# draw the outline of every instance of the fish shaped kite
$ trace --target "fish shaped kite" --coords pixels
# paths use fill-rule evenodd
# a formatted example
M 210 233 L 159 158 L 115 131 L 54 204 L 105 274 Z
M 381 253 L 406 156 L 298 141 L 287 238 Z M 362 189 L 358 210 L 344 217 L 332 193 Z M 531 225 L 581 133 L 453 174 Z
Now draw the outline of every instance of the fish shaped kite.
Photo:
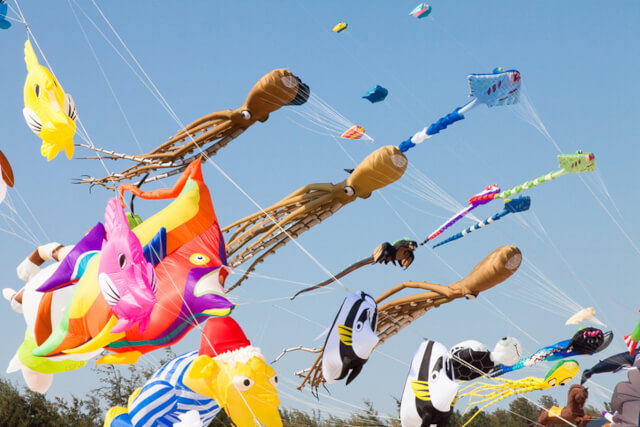
M 74 151 L 73 137 L 76 130 L 76 108 L 71 95 L 66 94 L 54 75 L 46 67 L 40 65 L 29 40 L 26 41 L 24 50 L 26 66 L 28 72 L 24 87 L 24 105 L 23 114 L 29 128 L 42 139 L 41 154 L 49 161 L 57 156 L 60 151 L 64 150 L 68 158 L 72 158 Z
M 341 134 L 341 138 L 349 139 L 353 140 L 362 138 L 362 136 L 364 136 L 366 132 L 364 127 L 356 125 L 355 125 L 350 128 Z
M 380 85 L 377 85 L 371 89 L 364 94 L 362 98 L 369 100 L 371 103 L 375 103 L 383 101 L 388 95 L 388 90 Z
M 474 231 L 484 227 L 494 222 L 511 213 L 516 213 L 528 210 L 530 206 L 530 197 L 526 196 L 520 196 L 517 198 L 512 200 L 508 199 L 505 200 L 504 210 L 462 231 L 433 246 L 435 248 L 450 242 L 461 238 Z
M 348 25 L 348 24 L 344 22 L 340 22 L 333 27 L 332 31 L 336 33 L 340 33 L 345 31 L 347 29 Z
M 489 107 L 514 104 L 519 102 L 519 92 L 521 81 L 520 73 L 516 70 L 511 70 L 505 71 L 501 68 L 495 68 L 491 74 L 472 74 L 468 76 L 471 101 L 461 107 L 456 108 L 453 112 L 445 116 L 408 139 L 402 142 L 399 147 L 403 153 L 416 145 L 425 141 L 450 125 L 465 118 L 465 114 L 475 107 L 481 104 L 485 104 Z

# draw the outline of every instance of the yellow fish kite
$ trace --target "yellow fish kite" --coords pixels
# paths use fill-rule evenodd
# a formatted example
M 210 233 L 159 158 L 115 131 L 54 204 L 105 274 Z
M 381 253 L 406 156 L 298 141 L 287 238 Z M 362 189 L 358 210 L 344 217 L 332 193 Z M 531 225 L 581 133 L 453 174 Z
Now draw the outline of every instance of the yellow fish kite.
M 73 136 L 76 130 L 76 108 L 71 95 L 65 93 L 61 86 L 51 72 L 39 63 L 29 40 L 25 44 L 25 60 L 28 72 L 24 88 L 24 105 L 23 114 L 29 128 L 42 139 L 41 153 L 49 161 L 57 156 L 63 148 L 67 156 L 71 160 L 74 150 Z

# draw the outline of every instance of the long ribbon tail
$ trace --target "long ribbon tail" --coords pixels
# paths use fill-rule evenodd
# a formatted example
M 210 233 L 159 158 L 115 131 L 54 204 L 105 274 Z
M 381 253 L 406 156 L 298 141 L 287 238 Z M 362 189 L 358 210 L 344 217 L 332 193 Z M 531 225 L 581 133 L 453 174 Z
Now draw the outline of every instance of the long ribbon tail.
M 458 233 L 435 245 L 432 247 L 435 248 L 445 244 L 463 237 L 468 234 L 498 220 L 511 212 L 504 210 L 496 214 L 491 217 L 472 226 L 463 231 Z
M 422 245 L 426 244 L 428 241 L 433 239 L 438 236 L 444 231 L 451 226 L 468 214 L 471 210 L 475 209 L 478 205 L 477 204 L 473 204 L 468 206 L 456 214 L 448 220 L 426 238 L 421 244 Z
M 510 197 L 523 191 L 532 188 L 541 184 L 547 182 L 551 181 L 569 172 L 564 169 L 560 169 L 560 170 L 546 174 L 535 179 L 524 183 L 495 195 L 494 199 L 504 199 Z
M 450 125 L 465 118 L 462 110 L 467 111 L 469 110 L 468 106 L 471 104 L 475 105 L 475 100 L 463 107 L 456 108 L 453 112 L 446 115 L 414 135 L 400 144 L 399 148 L 403 153 L 407 151 L 411 148 L 445 129 Z
M 368 257 L 353 264 L 337 274 L 331 277 L 325 281 L 318 284 L 314 286 L 300 290 L 296 294 L 291 297 L 291 300 L 295 299 L 299 295 L 306 292 L 321 288 L 364 266 L 369 265 L 374 263 L 373 257 Z

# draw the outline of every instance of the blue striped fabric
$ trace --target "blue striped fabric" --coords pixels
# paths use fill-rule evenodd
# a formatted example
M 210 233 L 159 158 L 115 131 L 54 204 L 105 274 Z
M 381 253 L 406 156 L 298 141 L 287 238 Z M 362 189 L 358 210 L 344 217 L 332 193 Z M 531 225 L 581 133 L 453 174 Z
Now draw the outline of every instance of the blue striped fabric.
M 198 356 L 198 352 L 194 351 L 177 357 L 166 364 L 149 379 L 129 408 L 129 414 L 132 425 L 138 427 L 171 426 L 175 423 L 180 421 L 178 416 L 193 410 L 197 411 L 204 426 L 208 425 L 221 409 L 216 401 L 193 391 L 184 385 L 182 381 L 185 372 L 193 360 Z

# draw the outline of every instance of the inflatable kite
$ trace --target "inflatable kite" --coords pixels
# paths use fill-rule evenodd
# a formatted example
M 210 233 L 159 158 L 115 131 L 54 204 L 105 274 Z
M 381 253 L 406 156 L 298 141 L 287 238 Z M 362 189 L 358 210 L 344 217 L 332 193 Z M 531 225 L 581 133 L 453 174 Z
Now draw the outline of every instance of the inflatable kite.
M 563 407 L 554 406 L 548 409 L 544 408 L 537 421 L 537 425 L 545 427 L 556 425 L 563 425 L 586 426 L 591 421 L 591 417 L 585 414 L 584 407 L 588 398 L 588 389 L 579 384 L 575 384 L 570 387 L 568 394 L 567 406 Z
M 470 397 L 465 412 L 471 407 L 484 403 L 476 413 L 465 423 L 463 427 L 467 425 L 480 413 L 488 407 L 508 397 L 515 395 L 537 390 L 545 390 L 559 385 L 563 386 L 569 383 L 579 371 L 579 364 L 574 360 L 565 360 L 557 362 L 548 372 L 545 378 L 529 377 L 519 380 L 508 380 L 500 378 L 493 378 L 499 383 L 486 383 L 481 381 L 473 383 L 460 390 L 457 398 L 466 397 Z
M 505 200 L 504 210 L 462 231 L 433 246 L 433 248 L 440 246 L 463 237 L 470 233 L 486 226 L 494 222 L 511 213 L 516 213 L 528 210 L 530 206 L 530 197 L 526 196 L 520 196 L 517 198 L 512 200 L 508 199 Z
M 76 129 L 76 108 L 71 95 L 66 94 L 54 75 L 46 67 L 40 65 L 29 40 L 27 40 L 24 48 L 26 66 L 28 72 L 24 87 L 24 105 L 23 114 L 29 128 L 42 139 L 41 153 L 49 161 L 57 156 L 60 151 L 64 149 L 66 156 L 71 159 L 74 152 L 74 144 L 73 139 Z
M 459 381 L 469 381 L 488 374 L 495 368 L 496 364 L 512 365 L 518 362 L 522 354 L 522 348 L 520 342 L 516 338 L 506 337 L 496 343 L 493 352 L 489 351 L 485 345 L 475 340 L 470 340 L 464 341 L 453 346 L 450 350 L 454 374 L 454 378 Z
M 601 351 L 608 347 L 613 338 L 613 331 L 604 332 L 600 329 L 588 327 L 577 331 L 571 339 L 564 340 L 549 346 L 538 349 L 533 355 L 522 359 L 512 366 L 499 366 L 490 373 L 491 378 L 525 367 L 532 367 L 543 361 L 554 361 L 570 357 L 581 355 L 592 355 Z
M 451 358 L 445 346 L 437 342 L 429 340 L 421 344 L 413 357 L 402 395 L 400 406 L 400 419 L 403 427 L 417 427 L 434 425 L 447 427 L 449 418 L 455 404 L 457 392 L 459 387 L 455 380 Z
M 476 208 L 489 202 L 491 199 L 486 198 L 485 196 L 494 195 L 500 192 L 499 187 L 495 184 L 484 187 L 486 188 L 481 192 L 469 199 L 469 205 L 449 219 L 436 230 L 429 235 L 422 244 L 424 244 L 428 241 L 433 239 L 441 234 L 445 230 L 467 215 Z
M 627 371 L 628 380 L 620 382 L 615 386 L 613 394 L 611 398 L 611 407 L 614 412 L 611 417 L 612 422 L 610 427 L 623 427 L 640 425 L 640 360 L 636 360 L 632 368 Z
M 500 192 L 496 185 L 486 187 L 485 191 L 474 196 L 469 199 L 469 205 L 449 220 L 430 235 L 420 244 L 423 245 L 440 234 L 447 228 L 467 214 L 470 211 L 481 204 L 485 204 L 494 199 L 506 199 L 523 191 L 553 180 L 568 173 L 578 173 L 594 171 L 596 167 L 594 153 L 584 153 L 579 149 L 575 154 L 561 155 L 557 155 L 560 169 L 519 185 L 508 190 Z
M 138 323 L 125 331 L 114 333 L 113 329 L 120 321 L 117 314 L 102 293 L 98 277 L 104 233 L 99 224 L 70 250 L 57 244 L 46 245 L 40 248 L 23 263 L 32 267 L 18 269 L 26 272 L 31 268 L 31 279 L 23 290 L 12 296 L 12 303 L 19 300 L 27 325 L 26 337 L 12 362 L 12 370 L 21 369 L 29 386 L 36 383 L 30 377 L 51 383 L 51 374 L 79 368 L 89 359 L 105 349 L 112 353 L 99 358 L 98 363 L 134 364 L 142 354 L 177 342 L 194 326 L 211 317 L 228 315 L 234 307 L 224 296 L 223 285 L 227 274 L 224 244 L 208 190 L 203 181 L 199 159 L 190 165 L 172 189 L 162 189 L 144 193 L 137 187 L 125 184 L 120 187 L 121 201 L 124 191 L 131 191 L 138 197 L 151 200 L 174 199 L 168 206 L 139 225 L 132 230 L 143 246 L 145 260 L 153 264 L 157 290 L 156 299 L 144 332 Z M 52 258 L 62 261 L 40 270 L 39 265 Z
M 461 107 L 457 108 L 451 113 L 445 116 L 408 139 L 401 143 L 399 147 L 402 152 L 405 152 L 416 145 L 425 141 L 450 125 L 465 118 L 465 114 L 475 107 L 481 104 L 486 104 L 488 107 L 515 104 L 519 101 L 519 92 L 521 80 L 520 73 L 516 70 L 511 70 L 505 71 L 501 68 L 495 68 L 491 74 L 472 74 L 468 76 L 471 101 Z
M 371 89 L 364 94 L 362 98 L 369 100 L 371 103 L 375 103 L 383 101 L 388 95 L 388 90 L 380 85 L 377 85 Z
M 356 125 L 354 125 L 347 130 L 341 134 L 341 138 L 343 138 L 353 140 L 362 138 L 362 136 L 364 136 L 366 132 L 364 127 Z
M 619 353 L 602 360 L 591 368 L 584 370 L 581 380 L 581 384 L 584 384 L 593 374 L 597 374 L 611 372 L 615 373 L 625 368 L 633 366 L 635 362 L 640 354 L 640 349 L 636 349 L 633 355 L 628 352 Z
M 401 178 L 407 168 L 407 159 L 396 146 L 384 146 L 369 154 L 350 174 L 345 180 L 337 184 L 325 183 L 307 185 L 299 189 L 272 206 L 237 221 L 223 228 L 222 232 L 231 234 L 227 241 L 227 254 L 230 258 L 228 266 L 235 268 L 259 254 L 242 276 L 229 290 L 239 286 L 265 257 L 272 254 L 286 243 L 332 215 L 342 207 L 359 198 L 368 198 L 373 192 L 390 184 Z
M 107 155 L 98 157 L 104 159 L 124 159 L 133 161 L 138 163 L 118 173 L 101 178 L 91 177 L 75 181 L 81 183 L 98 184 L 110 188 L 111 183 L 132 179 L 162 169 L 169 169 L 169 171 L 148 177 L 146 183 L 180 173 L 196 158 L 214 156 L 219 150 L 241 134 L 257 121 L 264 122 L 268 119 L 270 114 L 287 105 L 303 105 L 310 95 L 309 87 L 289 71 L 284 69 L 276 69 L 262 77 L 254 86 L 247 97 L 244 105 L 235 110 L 223 110 L 206 115 L 188 125 L 173 137 L 147 154 L 134 155 L 122 154 L 84 144 L 79 146 Z
M 11 23 L 6 19 L 6 17 L 8 10 L 8 5 L 5 0 L 0 0 L 0 29 L 7 29 L 11 27 Z
M 629 349 L 629 354 L 633 354 L 638 346 L 638 342 L 640 342 L 640 320 L 639 320 L 635 328 L 630 335 L 625 336 L 624 339 L 626 345 Z
M 127 408 L 114 407 L 109 410 L 105 418 L 104 427 L 152 427 L 162 425 L 174 425 L 184 419 L 184 415 L 195 410 L 198 414 L 199 425 L 207 426 L 223 407 L 235 425 L 241 426 L 260 425 L 277 427 L 282 425 L 278 409 L 277 377 L 275 371 L 265 363 L 259 348 L 253 347 L 238 324 L 230 317 L 208 320 L 205 326 L 199 350 L 179 356 L 166 364 L 130 396 Z
M 316 285 L 299 291 L 291 298 L 292 300 L 300 294 L 320 288 L 325 286 L 364 266 L 376 263 L 382 263 L 387 264 L 391 261 L 395 266 L 397 261 L 402 268 L 406 269 L 412 264 L 414 257 L 413 253 L 418 246 L 417 242 L 405 238 L 397 241 L 392 245 L 388 242 L 383 243 L 374 249 L 372 256 L 359 261 L 346 268 L 346 269 L 332 276 L 327 280 Z
M 7 159 L 0 149 L 0 203 L 2 203 L 5 199 L 8 187 L 14 187 L 14 180 L 13 171 Z
M 425 18 L 426 17 L 430 14 L 432 10 L 431 6 L 425 3 L 422 3 L 417 6 L 410 12 L 410 16 L 413 16 L 419 19 Z
M 431 309 L 460 298 L 475 299 L 480 293 L 493 287 L 507 279 L 519 268 L 522 257 L 520 250 L 514 246 L 504 246 L 497 249 L 488 256 L 471 271 L 468 276 L 448 286 L 422 282 L 407 281 L 393 287 L 375 300 L 378 307 L 378 317 L 377 334 L 379 341 L 378 346 Z M 297 388 L 302 389 L 308 382 L 313 392 L 326 381 L 321 374 L 320 364 L 321 354 L 310 368 L 295 373 L 304 380 Z M 429 291 L 385 302 L 388 298 L 406 288 L 422 289 Z M 294 349 L 285 350 L 284 353 L 293 350 L 304 350 L 312 352 L 320 352 L 315 350 L 308 350 L 301 346 Z
M 344 32 L 347 29 L 348 25 L 348 24 L 344 22 L 340 22 L 333 27 L 332 31 L 338 33 Z

